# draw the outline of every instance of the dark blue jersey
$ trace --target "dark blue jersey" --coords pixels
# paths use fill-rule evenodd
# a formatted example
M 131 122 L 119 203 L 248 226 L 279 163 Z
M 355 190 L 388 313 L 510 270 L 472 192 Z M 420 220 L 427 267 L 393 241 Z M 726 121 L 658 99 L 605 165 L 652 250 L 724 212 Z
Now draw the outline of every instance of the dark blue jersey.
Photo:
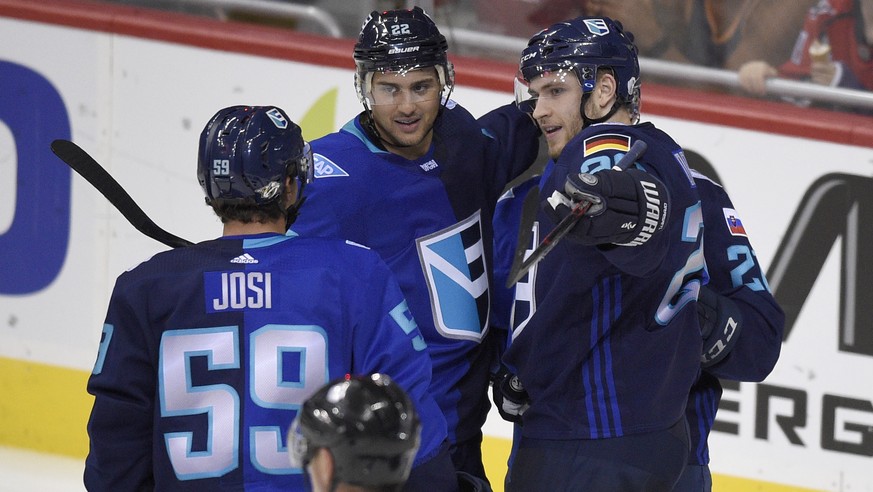
M 372 141 L 362 127 L 358 116 L 339 131 L 312 142 L 316 172 L 315 182 L 307 188 L 307 199 L 294 229 L 306 235 L 321 235 L 348 239 L 369 246 L 379 253 L 394 273 L 427 342 L 433 365 L 431 392 L 446 416 L 451 442 L 459 442 L 478 435 L 489 408 L 487 389 L 491 352 L 483 342 L 488 330 L 490 267 L 492 242 L 491 221 L 495 204 L 506 183 L 526 169 L 536 156 L 537 129 L 529 118 L 512 105 L 497 109 L 492 132 L 484 128 L 464 109 L 450 101 L 435 122 L 432 148 L 422 157 L 413 161 L 386 151 Z M 511 142 L 522 142 L 523 152 L 514 149 Z
M 703 465 L 709 462 L 707 439 L 714 420 L 722 392 L 719 378 L 742 381 L 762 382 L 774 367 L 780 353 L 784 322 L 784 314 L 772 295 L 763 272 L 748 238 L 741 219 L 724 189 L 701 174 L 693 172 L 702 201 L 705 226 L 704 241 L 705 261 L 710 280 L 708 286 L 715 291 L 732 299 L 742 312 L 743 328 L 738 340 L 731 351 L 722 361 L 705 369 L 691 391 L 686 412 L 691 434 L 691 452 L 689 463 Z
M 531 406 L 523 416 L 523 436 L 542 439 L 599 439 L 667 429 L 682 418 L 689 390 L 698 375 L 702 348 L 695 307 L 696 294 L 705 275 L 701 247 L 702 219 L 698 195 L 681 148 L 668 136 L 651 125 L 596 124 L 585 129 L 566 145 L 559 159 L 542 176 L 540 198 L 562 189 L 568 173 L 595 172 L 613 167 L 637 138 L 646 141 L 648 149 L 635 166 L 660 178 L 669 193 L 669 218 L 663 230 L 641 246 L 584 246 L 565 238 L 516 285 L 510 345 L 503 359 L 517 374 L 531 397 Z M 541 209 L 533 226 L 532 242 L 538 243 L 554 224 Z
M 374 252 L 359 246 L 331 240 L 301 238 L 293 233 L 222 238 L 159 254 L 118 278 L 110 301 L 98 358 L 87 388 L 96 397 L 88 426 L 91 445 L 84 476 L 88 490 L 305 490 L 303 471 L 290 465 L 287 449 L 287 429 L 302 402 L 329 380 L 347 374 L 387 373 L 410 394 L 424 422 L 422 444 L 415 465 L 428 462 L 446 439 L 446 422 L 429 392 L 431 366 L 424 340 L 389 269 Z
M 539 185 L 540 176 L 536 175 L 514 186 L 503 194 L 498 201 L 493 219 L 493 228 L 494 258 L 493 265 L 494 287 L 492 294 L 492 303 L 491 326 L 505 331 L 510 331 L 513 300 L 514 300 L 514 287 L 507 288 L 506 284 L 513 262 L 518 241 L 518 235 L 522 220 L 523 206 L 528 193 Z

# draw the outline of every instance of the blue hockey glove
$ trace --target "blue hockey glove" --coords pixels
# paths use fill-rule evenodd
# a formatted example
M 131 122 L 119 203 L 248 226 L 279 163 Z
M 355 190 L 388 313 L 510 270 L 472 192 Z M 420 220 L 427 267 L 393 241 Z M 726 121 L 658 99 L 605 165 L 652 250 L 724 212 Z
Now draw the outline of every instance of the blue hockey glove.
M 494 403 L 503 419 L 515 423 L 521 423 L 522 414 L 530 407 L 530 398 L 517 376 L 509 371 L 505 366 L 501 366 L 500 371 L 492 378 L 492 396 Z
M 618 244 L 628 246 L 642 245 L 662 229 L 668 218 L 669 196 L 662 182 L 650 174 L 636 169 L 618 170 L 609 169 L 593 174 L 569 174 L 565 182 L 564 195 L 556 191 L 543 205 L 545 211 L 556 223 L 569 214 L 572 207 L 581 200 L 593 203 L 568 234 L 568 238 L 584 245 Z
M 697 303 L 697 310 L 703 344 L 703 351 L 701 357 L 701 363 L 704 368 L 718 363 L 731 351 L 737 342 L 743 325 L 740 309 L 734 301 L 727 297 L 719 294 L 705 286 L 701 286 Z

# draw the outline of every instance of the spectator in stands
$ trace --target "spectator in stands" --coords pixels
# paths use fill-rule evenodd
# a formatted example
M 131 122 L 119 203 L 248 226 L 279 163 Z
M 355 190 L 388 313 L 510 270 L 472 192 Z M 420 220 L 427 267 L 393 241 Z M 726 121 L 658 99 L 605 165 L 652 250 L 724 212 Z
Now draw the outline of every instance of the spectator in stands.
M 803 29 L 797 37 L 791 57 L 776 68 L 765 60 L 756 60 L 745 63 L 738 71 L 741 88 L 756 95 L 765 95 L 767 79 L 775 76 L 804 80 L 827 86 L 866 90 L 873 90 L 873 0 L 820 0 L 816 5 L 809 9 Z
M 534 21 L 544 25 L 566 18 L 568 12 L 582 10 L 583 15 L 604 16 L 621 21 L 625 28 L 635 33 L 637 39 L 646 41 L 639 46 L 640 56 L 726 69 L 735 70 L 746 61 L 763 58 L 775 64 L 789 56 L 794 34 L 802 25 L 804 13 L 816 0 L 794 0 L 790 2 L 779 2 L 756 0 L 555 0 L 529 16 Z M 562 9 L 555 6 L 560 1 Z
M 687 56 L 680 51 L 671 34 L 672 28 L 680 23 L 682 16 L 682 5 L 686 0 L 558 0 L 568 4 L 575 4 L 580 15 L 603 16 L 618 20 L 630 31 L 635 34 L 635 39 L 641 41 L 638 46 L 641 57 L 658 58 L 672 61 L 689 62 Z M 555 22 L 565 17 L 562 12 L 555 9 L 542 9 L 531 17 L 547 24 Z

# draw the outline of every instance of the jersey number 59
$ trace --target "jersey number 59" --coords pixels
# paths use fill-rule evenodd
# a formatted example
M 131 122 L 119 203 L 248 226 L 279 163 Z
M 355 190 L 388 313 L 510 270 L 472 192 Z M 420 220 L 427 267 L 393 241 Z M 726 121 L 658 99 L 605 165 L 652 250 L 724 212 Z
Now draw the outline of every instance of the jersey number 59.
M 327 341 L 324 331 L 316 326 L 282 325 L 265 325 L 249 335 L 248 354 L 240 354 L 239 329 L 235 326 L 172 330 L 164 333 L 161 340 L 159 360 L 159 393 L 161 418 L 203 415 L 207 423 L 205 440 L 199 435 L 196 442 L 205 442 L 205 449 L 194 451 L 194 430 L 164 433 L 164 440 L 169 458 L 178 479 L 185 480 L 219 477 L 239 467 L 241 452 L 240 438 L 248 439 L 249 458 L 256 469 L 267 474 L 301 474 L 301 469 L 291 467 L 283 437 L 294 415 L 290 411 L 285 425 L 258 425 L 241 420 L 241 396 L 234 386 L 220 383 L 195 385 L 192 380 L 192 357 L 205 357 L 207 371 L 240 370 L 242 359 L 247 356 L 248 360 L 244 366 L 248 380 L 249 404 L 264 409 L 298 410 L 303 401 L 328 381 L 327 356 Z M 299 376 L 296 381 L 283 381 L 283 361 L 289 352 L 299 353 Z M 250 415 L 259 413 L 247 406 L 246 413 Z

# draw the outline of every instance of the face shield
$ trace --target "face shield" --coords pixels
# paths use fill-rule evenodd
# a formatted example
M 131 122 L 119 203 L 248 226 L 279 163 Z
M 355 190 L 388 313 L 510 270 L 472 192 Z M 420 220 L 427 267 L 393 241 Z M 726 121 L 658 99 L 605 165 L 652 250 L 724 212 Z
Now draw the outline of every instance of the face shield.
M 596 67 L 589 65 L 578 65 L 554 70 L 546 70 L 528 82 L 520 70 L 514 80 L 514 89 L 516 105 L 523 111 L 532 114 L 536 108 L 538 100 L 543 99 L 558 102 L 569 95 L 575 87 L 581 85 L 583 94 L 588 93 L 594 89 L 596 78 Z
M 441 99 L 444 93 L 449 94 L 452 88 L 451 82 L 453 78 L 451 63 L 446 66 L 441 65 L 429 66 L 411 65 L 400 68 L 356 73 L 355 83 L 359 99 L 368 110 L 376 106 L 383 106 L 405 104 L 416 104 Z
M 313 154 L 309 143 L 305 142 L 301 155 L 295 160 L 294 164 L 296 171 L 293 175 L 298 179 L 301 185 L 309 184 L 312 183 L 314 177 Z

